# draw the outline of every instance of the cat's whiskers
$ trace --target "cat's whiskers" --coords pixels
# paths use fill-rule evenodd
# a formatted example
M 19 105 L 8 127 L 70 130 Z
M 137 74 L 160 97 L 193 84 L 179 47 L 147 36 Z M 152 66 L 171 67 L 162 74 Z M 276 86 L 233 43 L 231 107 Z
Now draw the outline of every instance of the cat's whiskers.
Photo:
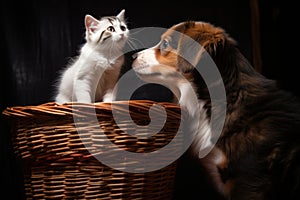
M 130 50 L 136 50 L 138 46 L 139 45 L 136 45 L 133 41 L 132 42 L 129 38 L 127 42 L 128 46 L 132 49 Z
M 130 50 L 135 50 L 136 48 L 135 44 L 133 44 L 135 43 L 131 44 L 131 41 L 128 40 L 126 44 L 128 45 Z M 125 47 L 126 49 L 126 46 Z M 127 49 L 126 50 L 127 52 Z
M 145 48 L 145 44 L 141 41 L 133 37 L 129 37 L 128 40 L 127 44 L 134 50 L 140 49 L 141 48 Z
M 145 30 L 145 28 L 140 28 L 137 30 L 135 29 L 130 31 L 130 35 L 134 35 L 140 33 L 140 32 Z M 134 31 L 134 32 L 133 33 L 133 31 Z

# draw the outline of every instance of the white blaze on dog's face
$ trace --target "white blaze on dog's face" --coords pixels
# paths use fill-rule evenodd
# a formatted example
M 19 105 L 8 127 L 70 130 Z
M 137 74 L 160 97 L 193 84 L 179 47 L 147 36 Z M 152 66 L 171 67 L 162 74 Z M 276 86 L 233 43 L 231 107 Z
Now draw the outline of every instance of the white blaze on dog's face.
M 224 31 L 220 28 L 215 27 L 208 23 L 200 22 L 184 22 L 173 26 L 162 35 L 159 43 L 153 47 L 142 51 L 137 54 L 132 66 L 140 78 L 145 81 L 162 81 L 169 85 L 184 81 L 191 78 L 190 77 L 189 73 L 193 70 L 195 65 L 199 62 L 201 56 L 205 50 L 210 53 L 215 51 L 217 46 L 224 42 Z
M 133 68 L 140 78 L 146 81 L 153 81 L 157 80 L 162 81 L 167 84 L 175 80 L 178 80 L 179 70 L 177 66 L 177 55 L 176 50 L 170 45 L 171 41 L 170 37 L 163 35 L 161 41 L 155 46 L 137 53 L 137 57 L 133 63 Z
M 137 53 L 134 61 L 132 66 L 138 76 L 144 81 L 152 83 L 156 83 L 164 85 L 170 89 L 174 94 L 177 99 L 180 95 L 181 94 L 179 86 L 182 83 L 186 83 L 188 82 L 180 72 L 177 64 L 178 62 L 178 56 L 176 50 L 177 46 L 174 41 L 169 32 L 173 32 L 171 29 L 161 36 L 161 41 L 155 46 Z

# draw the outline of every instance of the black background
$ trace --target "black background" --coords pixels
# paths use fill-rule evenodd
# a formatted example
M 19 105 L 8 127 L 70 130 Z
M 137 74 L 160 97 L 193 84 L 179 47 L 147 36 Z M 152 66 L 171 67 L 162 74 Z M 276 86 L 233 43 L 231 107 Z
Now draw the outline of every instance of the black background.
M 238 42 L 241 52 L 253 63 L 251 24 L 251 15 L 250 0 L 225 0 L 197 1 L 185 0 L 178 3 L 174 1 L 150 1 L 122 0 L 118 1 L 110 0 L 88 0 L 82 1 L 60 0 L 48 0 L 40 1 L 36 0 L 18 1 L 1 1 L 1 14 L 0 35 L 1 43 L 0 76 L 0 97 L 1 113 L 7 106 L 36 105 L 51 101 L 54 94 L 54 84 L 59 72 L 68 62 L 69 58 L 77 55 L 79 46 L 84 42 L 84 25 L 83 20 L 86 13 L 97 17 L 116 14 L 125 7 L 129 29 L 143 27 L 160 27 L 167 28 L 173 25 L 186 20 L 206 21 L 223 28 Z M 293 12 L 295 6 L 286 1 L 276 0 L 259 1 L 260 42 L 262 62 L 262 74 L 271 79 L 276 79 L 283 88 L 292 92 L 299 96 L 300 92 L 298 88 L 299 82 L 297 71 L 297 50 L 291 50 L 297 47 L 297 32 L 295 26 L 297 12 Z M 20 199 L 24 198 L 21 174 L 18 163 L 14 157 L 10 139 L 9 126 L 1 116 L 0 152 L 1 178 L 1 196 L 7 196 L 11 199 Z M 150 99 L 155 94 L 160 94 L 165 91 L 158 87 L 153 87 L 153 90 L 147 90 Z M 199 188 L 198 195 L 203 195 L 204 189 Z M 148 98 L 143 94 L 138 97 Z

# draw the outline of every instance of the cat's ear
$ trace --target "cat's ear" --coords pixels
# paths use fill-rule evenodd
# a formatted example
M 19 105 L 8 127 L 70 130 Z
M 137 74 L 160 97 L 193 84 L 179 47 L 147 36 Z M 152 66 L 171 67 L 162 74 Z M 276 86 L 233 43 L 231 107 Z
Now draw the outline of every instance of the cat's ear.
M 126 20 L 125 19 L 125 9 L 121 10 L 120 13 L 116 16 L 122 21 Z
M 85 18 L 85 25 L 86 29 L 88 32 L 89 33 L 94 33 L 98 28 L 99 21 L 90 15 L 86 15 Z

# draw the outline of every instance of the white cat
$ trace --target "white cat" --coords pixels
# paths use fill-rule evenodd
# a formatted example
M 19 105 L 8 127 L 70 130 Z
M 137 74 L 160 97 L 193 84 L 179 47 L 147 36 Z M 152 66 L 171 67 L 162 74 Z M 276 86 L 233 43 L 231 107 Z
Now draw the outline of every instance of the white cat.
M 85 36 L 86 42 L 80 50 L 80 53 L 77 59 L 69 66 L 65 70 L 62 74 L 58 84 L 57 93 L 55 100 L 57 103 L 62 104 L 68 102 L 77 102 L 90 103 L 99 101 L 110 102 L 116 99 L 116 95 L 114 89 L 120 73 L 121 68 L 124 62 L 123 48 L 128 39 L 129 31 L 124 16 L 125 10 L 123 9 L 117 16 L 104 16 L 98 20 L 90 15 L 85 15 L 85 25 L 86 31 Z

